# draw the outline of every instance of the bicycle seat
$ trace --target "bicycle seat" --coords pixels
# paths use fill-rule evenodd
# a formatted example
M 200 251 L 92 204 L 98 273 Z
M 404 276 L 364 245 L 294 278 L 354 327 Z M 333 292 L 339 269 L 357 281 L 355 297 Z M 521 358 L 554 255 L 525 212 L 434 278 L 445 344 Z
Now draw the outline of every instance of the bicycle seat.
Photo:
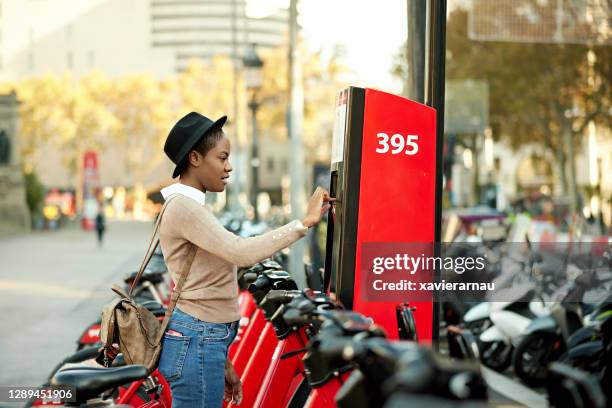
M 76 394 L 76 403 L 82 403 L 90 399 L 97 397 L 103 392 L 109 389 L 147 377 L 148 371 L 146 367 L 141 365 L 130 365 L 125 367 L 110 368 L 88 367 L 77 367 L 60 371 L 51 379 L 50 384 L 54 386 L 63 386 L 74 387 Z
M 146 301 L 139 303 L 139 304 L 147 309 L 157 315 L 158 314 L 154 313 L 160 310 L 162 311 L 162 316 L 165 311 L 164 306 L 161 304 L 155 301 L 149 300 L 150 301 Z
M 158 272 L 166 272 L 167 270 L 167 266 L 164 259 L 161 255 L 154 254 L 151 258 L 149 262 L 149 263 L 145 269 L 145 271 Z
M 126 365 L 123 353 L 119 353 L 112 362 L 111 367 L 119 367 L 126 366 Z
M 163 276 L 165 272 L 163 271 L 155 271 L 145 270 L 140 279 L 138 284 L 141 284 L 146 281 L 152 284 L 158 284 L 163 282 L 164 278 Z M 124 282 L 127 284 L 132 284 L 138 272 L 136 271 L 131 273 L 124 278 Z

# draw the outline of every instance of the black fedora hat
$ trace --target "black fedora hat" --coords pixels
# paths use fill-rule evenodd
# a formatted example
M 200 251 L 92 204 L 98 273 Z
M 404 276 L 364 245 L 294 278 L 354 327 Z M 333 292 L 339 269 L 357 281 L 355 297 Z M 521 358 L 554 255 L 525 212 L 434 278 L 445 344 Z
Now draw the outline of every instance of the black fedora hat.
M 227 120 L 227 116 L 223 116 L 217 120 L 213 121 L 207 117 L 196 112 L 191 112 L 180 119 L 172 128 L 166 140 L 164 147 L 164 152 L 176 166 L 172 178 L 177 178 L 184 168 L 183 162 L 189 153 L 206 133 L 212 129 L 217 128 L 221 128 Z

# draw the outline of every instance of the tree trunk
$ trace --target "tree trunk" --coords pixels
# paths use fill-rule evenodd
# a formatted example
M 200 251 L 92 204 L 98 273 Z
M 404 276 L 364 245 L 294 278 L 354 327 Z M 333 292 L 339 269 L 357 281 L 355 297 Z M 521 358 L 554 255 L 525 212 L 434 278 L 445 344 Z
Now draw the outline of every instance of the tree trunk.
M 552 149 L 557 159 L 556 165 L 558 166 L 558 170 L 559 180 L 558 180 L 561 184 L 561 193 L 564 195 L 568 195 L 569 193 L 566 164 L 567 162 L 566 157 L 567 157 L 565 153 L 564 144 L 559 144 Z
M 473 181 L 473 185 L 471 201 L 471 205 L 478 205 L 480 202 L 480 188 L 479 181 L 480 177 L 479 154 L 480 153 L 478 140 L 479 138 L 479 134 L 474 134 L 472 137 L 472 147 L 471 145 L 472 153 L 472 159 Z
M 568 191 L 570 202 L 570 213 L 575 214 L 578 208 L 578 195 L 576 177 L 575 156 L 574 145 L 572 139 L 571 128 L 570 130 L 567 124 L 564 127 L 564 139 L 568 154 L 567 157 L 567 163 L 569 166 L 569 174 L 568 181 L 569 191 Z

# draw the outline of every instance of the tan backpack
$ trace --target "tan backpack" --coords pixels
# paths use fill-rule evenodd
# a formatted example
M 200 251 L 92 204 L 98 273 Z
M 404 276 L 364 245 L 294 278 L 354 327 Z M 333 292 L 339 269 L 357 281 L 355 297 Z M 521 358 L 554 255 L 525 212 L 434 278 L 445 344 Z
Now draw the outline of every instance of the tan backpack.
M 157 368 L 162 346 L 161 341 L 177 302 L 183 285 L 186 279 L 196 253 L 197 247 L 192 245 L 181 269 L 177 284 L 172 293 L 170 302 L 161 325 L 155 316 L 145 307 L 138 305 L 132 297 L 132 293 L 151 258 L 159 242 L 158 232 L 161 219 L 168 204 L 176 195 L 172 195 L 165 202 L 159 214 L 147 252 L 138 273 L 134 279 L 127 295 L 117 284 L 113 285 L 112 290 L 121 297 L 106 305 L 102 312 L 100 338 L 103 345 L 97 360 L 99 364 L 109 367 L 118 353 L 123 353 L 126 364 L 142 364 L 151 372 Z

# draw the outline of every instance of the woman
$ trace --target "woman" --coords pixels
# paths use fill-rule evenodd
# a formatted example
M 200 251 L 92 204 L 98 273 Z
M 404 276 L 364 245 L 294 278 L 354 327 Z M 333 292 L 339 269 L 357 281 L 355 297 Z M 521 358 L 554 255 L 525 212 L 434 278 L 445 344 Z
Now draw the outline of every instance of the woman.
M 173 408 L 192 407 L 221 408 L 223 398 L 239 405 L 242 398 L 242 386 L 227 356 L 228 347 L 235 337 L 239 318 L 236 267 L 249 266 L 267 258 L 306 235 L 308 228 L 318 223 L 329 207 L 329 194 L 319 186 L 309 201 L 306 216 L 302 221 L 295 220 L 277 229 L 256 237 L 241 238 L 226 230 L 204 204 L 205 191 L 220 192 L 224 190 L 232 168 L 229 162 L 230 144 L 221 129 L 226 120 L 225 116 L 214 122 L 201 114 L 192 112 L 180 119 L 171 130 L 163 150 L 176 165 L 172 178 L 180 177 L 179 182 L 161 190 L 165 199 L 173 195 L 160 223 L 160 241 L 167 264 L 174 282 L 192 245 L 197 246 L 197 251 L 164 337 L 159 370 L 170 383 L 173 396 Z

